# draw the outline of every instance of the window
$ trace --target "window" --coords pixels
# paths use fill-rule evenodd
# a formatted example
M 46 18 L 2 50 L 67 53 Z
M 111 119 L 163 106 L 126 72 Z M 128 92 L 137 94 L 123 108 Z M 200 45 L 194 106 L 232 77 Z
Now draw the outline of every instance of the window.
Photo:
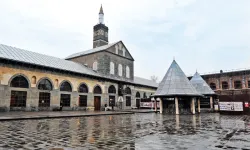
M 228 82 L 224 81 L 222 83 L 222 89 L 228 89 Z
M 44 92 L 40 92 L 39 95 L 39 107 L 50 107 L 50 93 Z
M 122 65 L 120 63 L 118 66 L 118 75 L 121 76 L 122 76 Z
M 78 92 L 81 93 L 88 93 L 88 88 L 86 84 L 82 83 L 79 87 Z
M 27 88 L 29 88 L 29 86 L 28 82 L 26 78 L 20 75 L 18 76 L 17 76 L 14 78 L 12 80 L 10 84 L 10 87 Z
M 130 78 L 130 69 L 127 65 L 126 67 L 126 77 L 129 78 Z
M 136 98 L 140 98 L 140 93 L 138 91 L 136 94 Z
M 128 87 L 125 88 L 125 92 L 127 95 L 131 95 L 131 89 Z
M 118 49 L 119 49 L 118 45 L 115 45 L 115 51 L 117 55 L 118 53 Z
M 51 82 L 47 79 L 44 79 L 40 81 L 38 87 L 39 90 L 47 90 L 51 91 L 52 90 L 52 86 Z
M 214 83 L 210 83 L 210 87 L 212 90 L 216 90 L 216 84 Z
M 130 96 L 126 96 L 126 106 L 131 106 L 131 97 Z
M 96 94 L 102 94 L 102 90 L 101 90 L 100 86 L 96 86 L 94 89 L 93 93 Z
M 26 107 L 26 103 L 27 93 L 26 91 L 11 91 L 11 96 L 10 107 Z
M 237 89 L 241 89 L 242 87 L 242 85 L 241 81 L 234 81 L 234 88 Z
M 110 62 L 110 74 L 114 74 L 114 63 L 112 62 Z
M 60 91 L 72 92 L 72 88 L 69 82 L 66 81 L 62 83 L 60 87 Z
M 93 70 L 97 71 L 98 67 L 98 63 L 95 61 L 93 64 Z
M 87 107 L 87 96 L 85 95 L 80 95 L 79 100 L 79 107 Z
M 144 91 L 143 98 L 147 98 L 147 96 L 145 92 Z
M 109 96 L 109 106 L 115 106 L 115 96 Z
M 72 95 L 68 94 L 61 94 L 61 97 L 60 106 L 70 107 L 70 98 L 71 100 L 70 96 Z
M 113 94 L 117 93 L 116 92 L 116 89 L 114 85 L 111 85 L 108 90 L 108 93 Z
M 123 56 L 125 56 L 125 52 L 126 52 L 125 48 L 122 48 Z

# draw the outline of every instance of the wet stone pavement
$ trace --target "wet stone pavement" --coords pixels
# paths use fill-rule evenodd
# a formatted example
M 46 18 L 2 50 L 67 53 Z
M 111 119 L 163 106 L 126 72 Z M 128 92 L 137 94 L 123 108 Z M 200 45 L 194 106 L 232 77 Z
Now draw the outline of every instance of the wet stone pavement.
M 108 115 L 104 116 L 82 117 L 55 119 L 28 120 L 10 121 L 0 121 L 0 149 L 49 149 L 53 148 L 74 149 L 150 149 L 197 149 L 201 150 L 206 149 L 250 149 L 250 117 L 246 116 L 233 116 L 214 114 L 211 113 L 198 115 L 182 115 L 178 116 L 172 115 L 164 115 L 151 113 L 143 114 Z

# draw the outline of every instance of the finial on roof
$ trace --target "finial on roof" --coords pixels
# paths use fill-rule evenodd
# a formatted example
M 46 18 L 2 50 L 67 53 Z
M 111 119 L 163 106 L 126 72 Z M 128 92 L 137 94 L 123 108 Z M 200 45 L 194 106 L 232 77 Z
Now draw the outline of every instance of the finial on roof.
M 175 56 L 174 55 L 173 60 L 175 60 Z
M 102 3 L 100 9 L 99 14 L 105 14 L 103 12 Z

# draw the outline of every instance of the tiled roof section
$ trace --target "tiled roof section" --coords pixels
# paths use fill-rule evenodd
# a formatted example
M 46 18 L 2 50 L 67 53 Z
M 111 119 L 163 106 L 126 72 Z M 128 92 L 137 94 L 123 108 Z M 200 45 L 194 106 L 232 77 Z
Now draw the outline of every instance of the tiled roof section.
M 121 41 L 119 41 L 117 42 L 106 45 L 100 46 L 101 47 L 96 47 L 96 48 L 84 51 L 73 54 L 65 58 L 65 59 L 69 59 L 85 55 L 101 51 L 105 50 L 118 43 L 119 42 Z
M 200 96 L 200 95 L 192 85 L 184 73 L 176 62 L 175 60 L 174 60 L 171 65 L 164 77 L 156 91 L 154 95 L 157 96 L 196 96 Z
M 31 64 L 41 66 L 57 69 L 73 72 L 98 77 L 115 80 L 118 80 L 130 83 L 148 86 L 153 87 L 157 87 L 155 84 L 150 82 L 150 80 L 145 79 L 137 77 L 136 76 L 134 81 L 126 81 L 121 79 L 108 77 L 102 75 L 85 66 L 75 62 L 62 59 L 50 56 L 37 53 L 17 48 L 1 44 L 0 45 L 0 58 L 9 60 Z
M 146 85 L 154 87 L 158 87 L 158 83 L 155 82 L 151 80 L 139 77 L 134 76 L 134 83 L 141 84 L 142 85 Z
M 195 88 L 198 93 L 206 95 L 214 95 L 215 93 L 208 85 L 203 79 L 198 72 L 196 72 L 190 81 Z

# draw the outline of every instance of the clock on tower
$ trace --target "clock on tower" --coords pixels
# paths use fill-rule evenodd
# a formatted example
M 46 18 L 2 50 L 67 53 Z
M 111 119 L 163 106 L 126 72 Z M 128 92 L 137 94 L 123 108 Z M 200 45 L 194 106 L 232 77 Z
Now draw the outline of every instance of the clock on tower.
M 107 45 L 108 43 L 108 28 L 109 27 L 105 26 L 104 21 L 104 15 L 102 6 L 101 6 L 99 14 L 99 22 L 98 24 L 94 26 L 93 31 L 93 48 L 99 47 L 100 46 Z

